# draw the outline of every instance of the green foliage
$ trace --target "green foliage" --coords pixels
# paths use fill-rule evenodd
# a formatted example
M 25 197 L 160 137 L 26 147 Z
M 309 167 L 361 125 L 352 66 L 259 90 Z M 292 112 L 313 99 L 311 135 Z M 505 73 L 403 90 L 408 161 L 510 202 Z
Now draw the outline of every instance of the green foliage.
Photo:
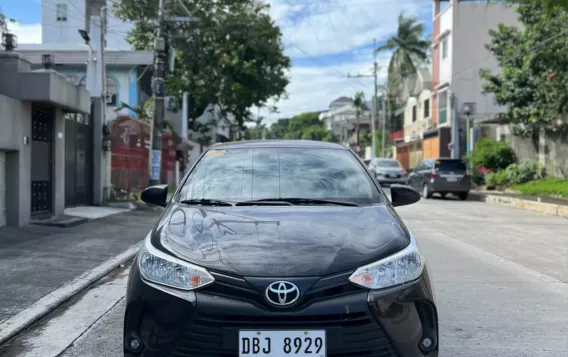
M 507 172 L 504 170 L 497 170 L 499 171 L 494 171 L 488 174 L 486 180 L 487 185 L 492 186 L 506 186 L 508 183 L 508 179 Z
M 270 129 L 268 133 L 268 138 L 271 139 L 284 139 L 286 133 L 290 122 L 290 118 L 281 118 L 283 119 L 279 119 L 270 126 Z
M 382 133 L 381 129 L 375 129 L 375 138 L 376 142 L 375 155 L 377 157 L 382 157 Z M 363 134 L 361 141 L 361 147 L 365 147 L 372 146 L 372 137 L 370 132 Z M 385 149 L 389 148 L 393 145 L 387 132 L 385 138 Z
M 263 124 L 257 124 L 257 126 L 248 128 L 245 133 L 245 139 L 261 139 L 263 131 L 266 139 L 280 139 L 303 140 L 310 140 L 334 142 L 337 140 L 333 137 L 332 132 L 327 130 L 323 122 L 319 120 L 319 112 L 307 112 L 295 116 L 291 118 L 286 118 L 280 119 L 273 123 L 270 128 L 266 128 Z
M 483 138 L 476 142 L 474 149 L 471 155 L 471 161 L 474 167 L 484 167 L 490 170 L 498 170 L 507 168 L 511 164 L 515 163 L 516 159 L 515 153 L 513 151 L 505 141 L 495 141 L 487 138 Z
M 500 24 L 496 30 L 490 30 L 491 40 L 486 46 L 496 59 L 502 70 L 493 72 L 487 69 L 480 69 L 480 76 L 484 80 L 483 87 L 485 93 L 491 93 L 496 104 L 507 106 L 506 114 L 511 121 L 514 135 L 527 135 L 541 128 L 554 131 L 562 129 L 555 120 L 565 117 L 568 112 L 568 57 L 565 53 L 568 49 L 568 36 L 558 36 L 565 33 L 568 14 L 565 10 L 558 8 L 554 11 L 544 7 L 541 1 L 524 1 L 516 8 L 524 29 Z
M 541 173 L 542 171 L 540 166 L 537 161 L 531 160 L 524 160 L 519 164 L 513 164 L 509 165 L 506 169 L 507 176 L 507 180 L 509 184 L 520 184 L 535 180 L 541 178 Z
M 322 126 L 323 124 L 319 119 L 319 112 L 308 112 L 297 115 L 290 119 L 287 131 L 284 138 L 287 139 L 301 139 L 303 134 L 305 130 L 312 126 Z
M 200 116 L 209 104 L 219 105 L 224 112 L 232 113 L 241 127 L 250 117 L 249 109 L 253 106 L 263 107 L 271 99 L 276 100 L 285 95 L 285 89 L 289 81 L 286 73 L 290 66 L 290 59 L 284 55 L 280 28 L 273 23 L 268 11 L 268 5 L 254 0 L 181 0 L 194 16 L 201 20 L 197 23 L 169 22 L 169 32 L 177 38 L 172 42 L 175 47 L 175 71 L 169 75 L 167 86 L 167 94 L 174 95 L 179 106 L 183 92 L 188 92 L 188 105 L 191 130 L 196 118 Z M 118 0 L 113 3 L 113 12 L 119 19 L 132 22 L 134 26 L 127 36 L 129 43 L 139 50 L 152 48 L 155 31 L 157 27 L 157 0 Z M 186 16 L 181 7 L 171 0 L 168 4 L 168 16 Z
M 568 197 L 568 179 L 561 179 L 549 177 L 541 180 L 532 181 L 522 184 L 513 186 L 512 189 L 518 191 L 522 194 L 536 196 L 536 195 L 549 196 L 553 196 Z
M 524 4 L 540 4 L 546 11 L 551 12 L 562 10 L 568 10 L 568 0 L 487 0 L 488 4 L 501 3 L 513 5 Z

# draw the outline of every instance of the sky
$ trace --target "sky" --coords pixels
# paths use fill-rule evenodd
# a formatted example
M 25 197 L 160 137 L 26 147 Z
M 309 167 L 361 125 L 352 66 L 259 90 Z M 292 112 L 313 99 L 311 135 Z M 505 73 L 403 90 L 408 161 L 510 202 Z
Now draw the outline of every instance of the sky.
M 263 0 L 270 4 L 270 15 L 281 28 L 285 53 L 292 59 L 292 67 L 289 74 L 290 82 L 287 88 L 288 98 L 276 103 L 278 113 L 270 114 L 261 111 L 268 124 L 279 118 L 289 117 L 304 112 L 325 110 L 331 101 L 342 96 L 352 97 L 358 91 L 364 91 L 368 99 L 372 96 L 373 81 L 372 77 L 358 78 L 347 78 L 348 74 L 372 75 L 373 39 L 380 45 L 396 32 L 398 15 L 402 12 L 416 16 L 425 23 L 427 31 L 431 31 L 432 13 L 432 1 L 418 0 Z M 11 23 L 10 28 L 18 37 L 18 43 L 41 43 L 41 0 L 0 0 L 0 7 L 6 17 L 16 19 L 17 23 Z M 384 82 L 386 76 L 385 69 L 388 65 L 389 53 L 380 53 L 377 58 L 380 68 L 379 83 Z M 124 36 L 124 29 L 115 31 L 111 37 L 118 41 Z M 57 0 L 43 0 L 48 2 Z

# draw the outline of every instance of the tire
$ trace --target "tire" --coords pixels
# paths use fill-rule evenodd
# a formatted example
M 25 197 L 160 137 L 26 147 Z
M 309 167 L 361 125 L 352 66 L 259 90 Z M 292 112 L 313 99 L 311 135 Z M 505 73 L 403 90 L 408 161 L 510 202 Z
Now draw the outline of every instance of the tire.
M 442 198 L 446 198 L 447 193 L 446 195 L 446 193 L 442 193 L 440 194 Z
M 426 199 L 427 199 L 431 198 L 433 193 L 428 189 L 428 185 L 426 184 L 425 183 L 422 189 L 422 196 Z
M 463 200 L 467 200 L 469 192 L 461 192 L 457 194 L 460 200 L 465 201 Z

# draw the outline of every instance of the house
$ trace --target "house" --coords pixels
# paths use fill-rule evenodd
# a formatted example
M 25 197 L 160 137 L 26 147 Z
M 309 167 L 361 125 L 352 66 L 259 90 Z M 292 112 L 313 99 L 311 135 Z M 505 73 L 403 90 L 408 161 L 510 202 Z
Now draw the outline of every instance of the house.
M 136 117 L 134 112 L 127 109 L 116 111 L 122 102 L 132 107 L 142 106 L 151 95 L 151 83 L 153 55 L 152 51 L 130 51 L 105 49 L 106 75 L 106 123 L 113 121 L 120 114 L 129 114 Z M 88 58 L 89 49 L 87 45 L 81 44 L 45 44 L 40 45 L 20 45 L 19 53 L 32 64 L 32 68 L 42 68 L 42 55 L 48 54 L 52 56 L 54 63 L 54 69 L 63 74 L 70 82 L 84 86 L 86 82 L 86 62 Z
M 466 153 L 465 117 L 462 112 L 462 107 L 467 103 L 477 108 L 471 119 L 483 119 L 495 117 L 504 112 L 503 108 L 495 104 L 491 95 L 482 94 L 482 81 L 479 75 L 480 68 L 488 68 L 495 72 L 500 68 L 485 46 L 490 40 L 489 30 L 496 28 L 501 23 L 510 26 L 515 25 L 520 26 L 515 8 L 507 5 L 482 1 L 444 0 L 433 0 L 432 63 L 432 128 L 424 132 L 424 158 L 444 156 L 449 148 L 444 137 L 451 136 L 452 157 L 460 157 Z
M 351 99 L 347 97 L 341 97 L 329 103 L 329 108 L 327 111 L 320 113 L 319 119 L 324 122 L 327 129 L 331 131 L 335 137 L 339 138 L 339 142 L 343 145 L 350 147 L 356 145 L 356 122 L 357 124 L 356 110 Z M 371 113 L 370 111 L 371 105 L 370 101 L 366 101 L 366 105 L 368 109 L 362 112 L 359 119 L 360 136 L 366 133 L 370 132 L 371 124 Z
M 0 53 L 0 225 L 22 226 L 29 224 L 31 220 L 62 214 L 65 207 L 67 184 L 66 159 L 68 144 L 82 138 L 84 146 L 89 145 L 85 133 L 92 129 L 88 121 L 88 114 L 91 109 L 90 97 L 88 92 L 80 86 L 67 80 L 62 74 L 50 69 L 41 69 L 33 70 L 32 64 L 16 52 L 6 51 Z M 68 122 L 78 123 L 87 130 L 79 133 L 67 132 Z M 88 171 L 75 172 L 84 185 L 88 185 Z

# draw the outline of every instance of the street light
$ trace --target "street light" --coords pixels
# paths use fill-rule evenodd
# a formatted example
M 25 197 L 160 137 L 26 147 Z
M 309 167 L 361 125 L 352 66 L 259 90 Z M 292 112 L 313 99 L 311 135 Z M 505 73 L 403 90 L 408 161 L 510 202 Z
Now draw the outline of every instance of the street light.
M 79 29 L 78 31 L 81 37 L 85 40 L 86 44 L 89 44 L 90 42 L 90 37 L 87 31 L 82 29 Z

